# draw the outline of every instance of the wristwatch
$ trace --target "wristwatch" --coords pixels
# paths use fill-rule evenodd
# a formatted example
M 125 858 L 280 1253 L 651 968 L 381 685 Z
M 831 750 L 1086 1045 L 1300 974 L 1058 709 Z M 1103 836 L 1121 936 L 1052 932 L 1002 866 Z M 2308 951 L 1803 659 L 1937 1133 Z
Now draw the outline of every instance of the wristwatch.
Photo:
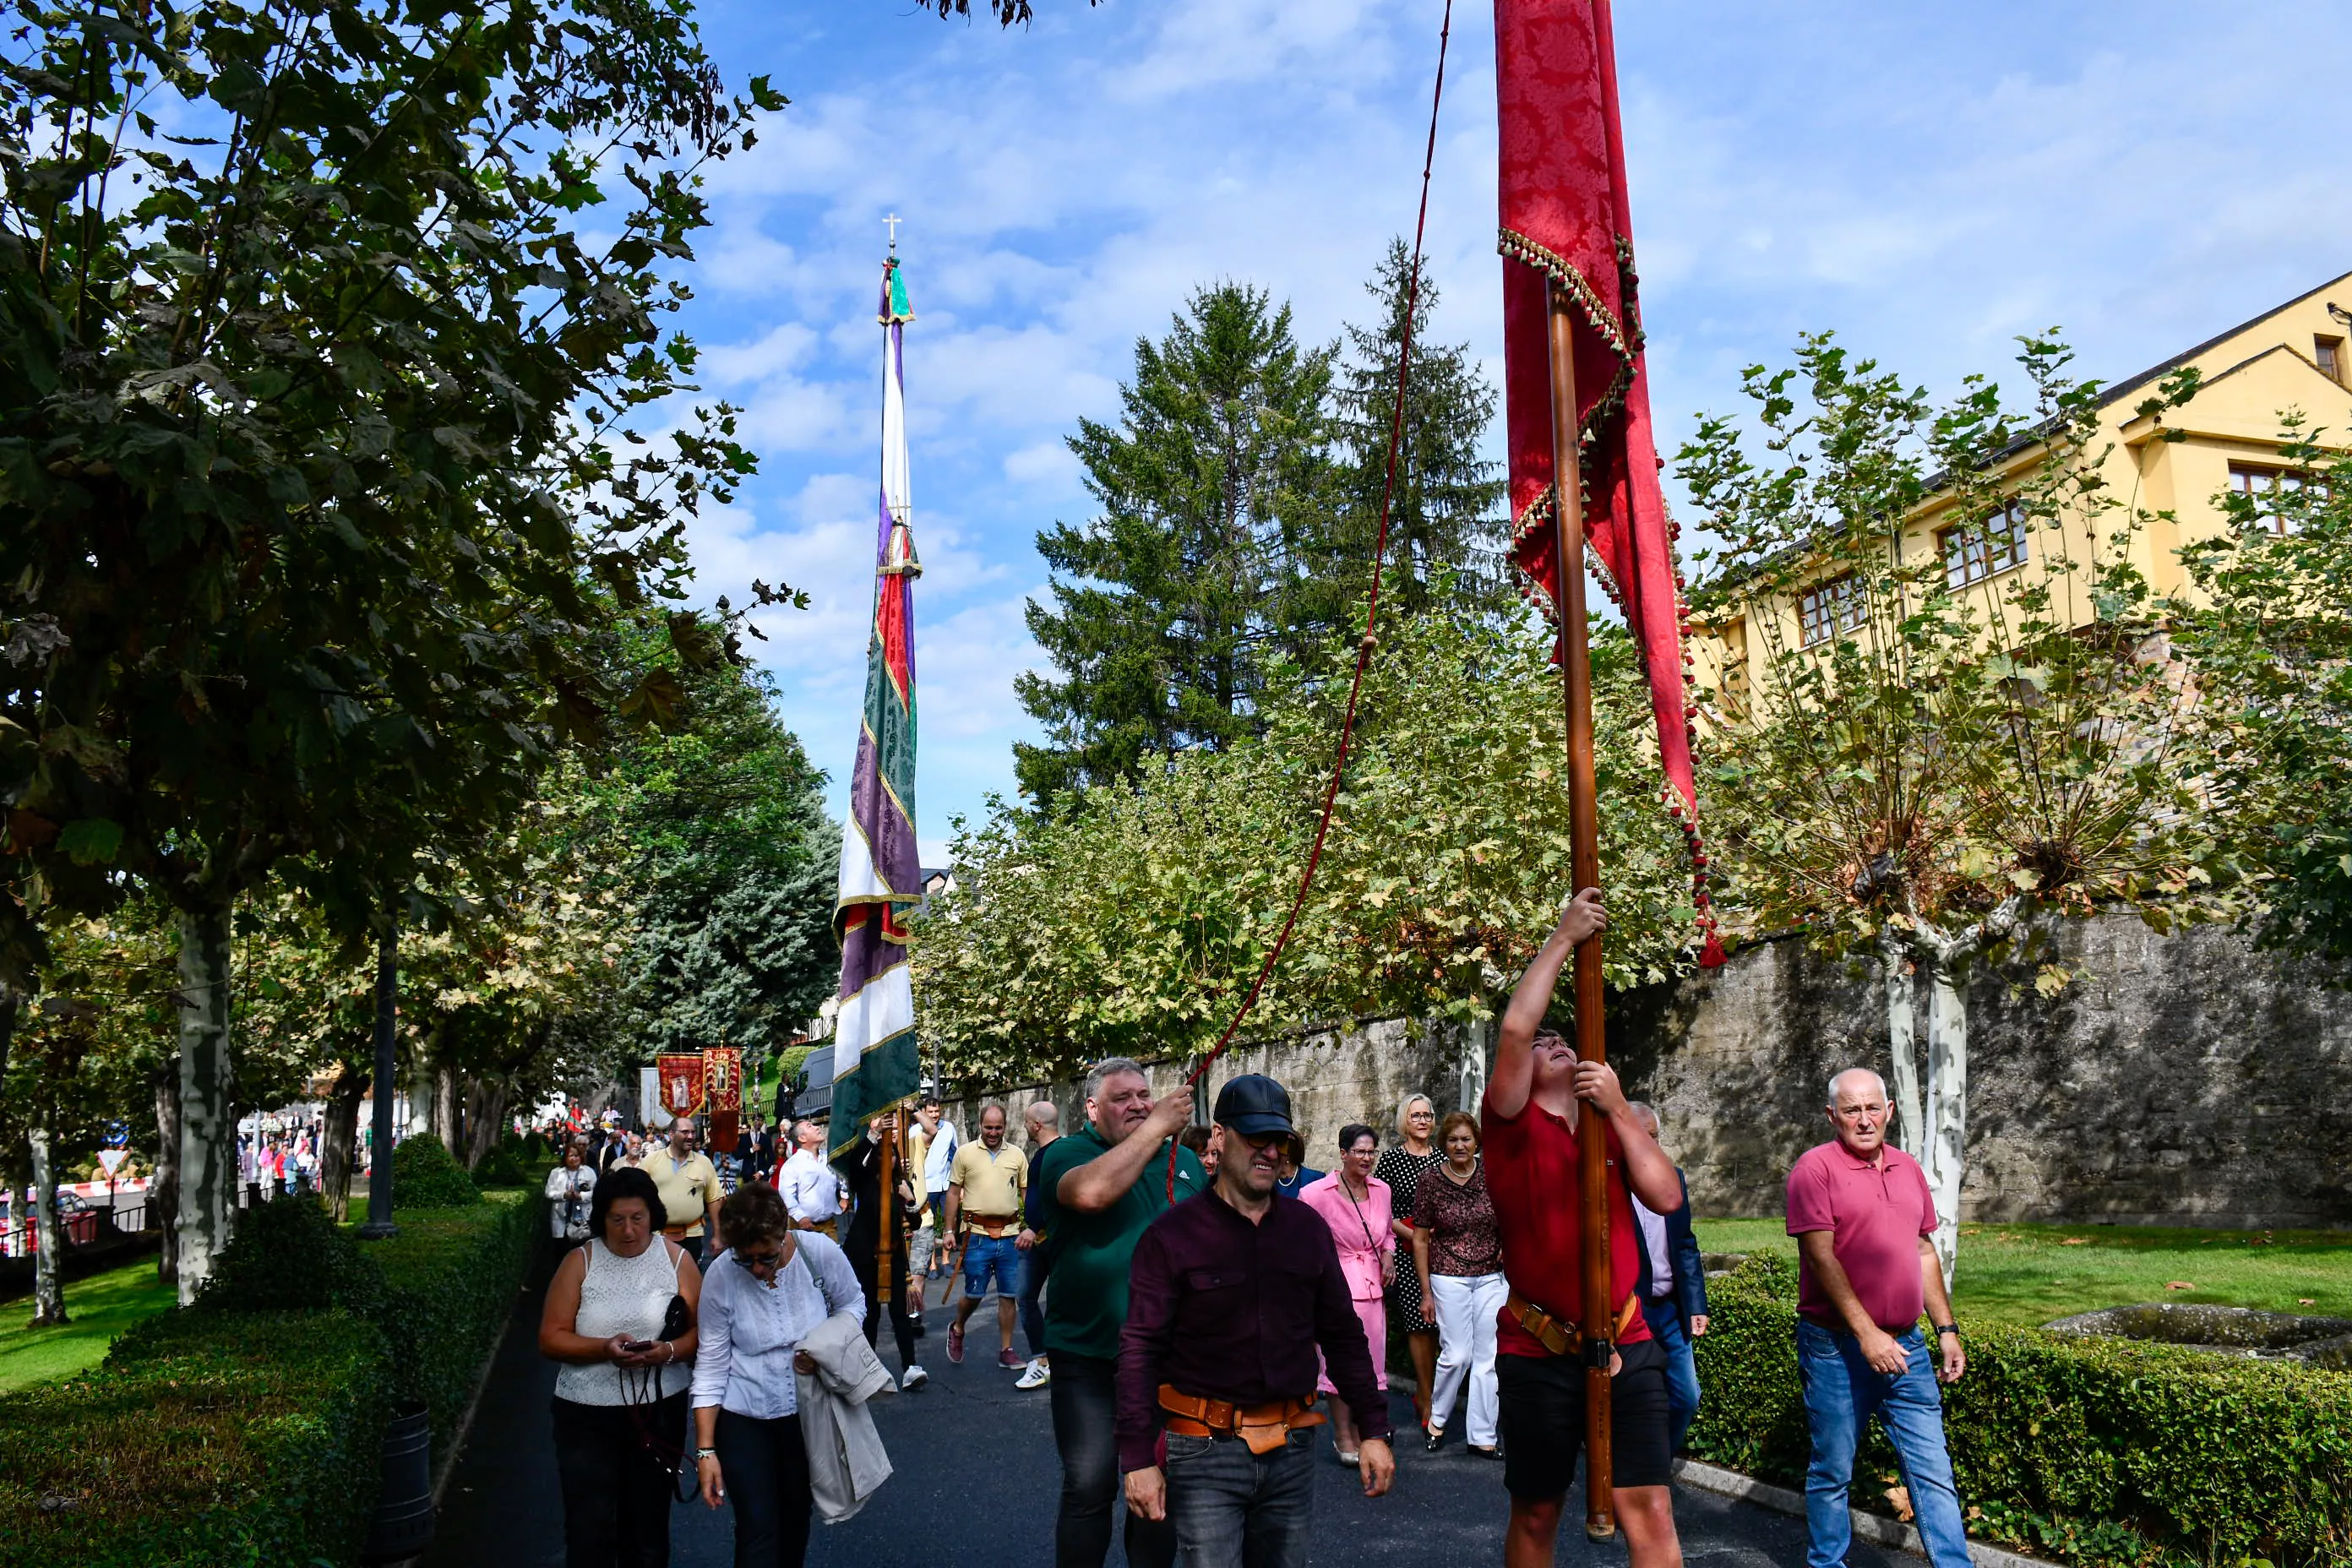
M 1960 1334 L 1956 1324 L 1935 1324 L 1935 1332 L 1939 1337 L 1948 1334 L 1957 1337 Z
M 698 1463 L 705 1458 L 714 1458 L 718 1457 L 715 1447 L 698 1447 L 694 1450 L 694 1456 Z

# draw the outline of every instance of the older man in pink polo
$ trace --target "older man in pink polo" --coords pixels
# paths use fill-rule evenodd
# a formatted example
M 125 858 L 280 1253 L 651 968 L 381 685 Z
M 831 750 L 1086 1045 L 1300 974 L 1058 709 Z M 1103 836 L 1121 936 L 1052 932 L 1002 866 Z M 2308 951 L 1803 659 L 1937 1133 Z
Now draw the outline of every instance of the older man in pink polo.
M 1830 1083 L 1828 1112 L 1837 1137 L 1802 1154 L 1787 1179 L 1787 1230 L 1798 1240 L 1801 1258 L 1798 1351 L 1812 1447 L 1806 1486 L 1810 1568 L 1843 1568 L 1851 1541 L 1848 1495 L 1859 1433 L 1874 1414 L 1881 1418 L 1896 1452 L 1923 1542 L 1934 1568 L 1968 1568 L 1970 1561 L 1942 1423 L 1940 1383 L 1958 1382 L 1967 1363 L 1931 1237 L 1937 1221 L 1932 1196 L 1917 1162 L 1885 1142 L 1889 1107 L 1883 1079 L 1867 1068 L 1851 1068 Z M 1923 1310 L 1935 1330 L 1937 1354 L 1919 1328 Z

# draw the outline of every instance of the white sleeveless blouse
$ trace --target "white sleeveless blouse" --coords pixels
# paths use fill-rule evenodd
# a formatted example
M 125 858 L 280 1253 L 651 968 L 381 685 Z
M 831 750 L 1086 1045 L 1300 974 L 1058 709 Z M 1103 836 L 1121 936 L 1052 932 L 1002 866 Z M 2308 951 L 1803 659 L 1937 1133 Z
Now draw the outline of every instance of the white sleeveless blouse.
M 584 1243 L 585 1266 L 574 1332 L 592 1340 L 608 1340 L 619 1333 L 641 1341 L 658 1340 L 670 1299 L 677 1293 L 677 1263 L 672 1250 L 657 1234 L 645 1251 L 633 1258 L 612 1254 L 600 1237 Z M 555 1397 L 579 1404 L 611 1406 L 626 1403 L 623 1384 L 644 1384 L 648 1373 L 603 1363 L 562 1365 L 557 1373 Z M 692 1365 L 684 1360 L 652 1370 L 658 1375 L 657 1397 L 667 1397 L 689 1387 Z

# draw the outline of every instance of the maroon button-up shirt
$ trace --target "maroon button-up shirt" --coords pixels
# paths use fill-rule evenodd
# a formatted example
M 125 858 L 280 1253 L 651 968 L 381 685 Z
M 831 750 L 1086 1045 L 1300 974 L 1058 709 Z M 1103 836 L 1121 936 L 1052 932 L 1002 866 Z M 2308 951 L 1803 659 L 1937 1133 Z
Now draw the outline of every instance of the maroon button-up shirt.
M 1255 1224 L 1229 1206 L 1213 1189 L 1169 1209 L 1147 1229 L 1135 1248 L 1117 1375 L 1118 1457 L 1122 1472 L 1152 1467 L 1164 1418 L 1157 1395 L 1163 1383 L 1189 1394 L 1249 1405 L 1308 1396 L 1318 1384 L 1318 1345 L 1331 1378 L 1367 1437 L 1388 1438 L 1392 1429 L 1363 1328 L 1354 1310 L 1329 1229 L 1307 1205 L 1277 1196 Z

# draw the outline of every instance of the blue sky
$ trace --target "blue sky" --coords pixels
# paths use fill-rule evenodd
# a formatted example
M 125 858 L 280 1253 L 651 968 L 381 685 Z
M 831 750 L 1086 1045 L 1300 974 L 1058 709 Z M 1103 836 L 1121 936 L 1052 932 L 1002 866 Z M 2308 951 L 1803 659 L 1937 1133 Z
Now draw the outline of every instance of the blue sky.
M 1011 683 L 1039 658 L 1021 612 L 1046 583 L 1034 533 L 1089 512 L 1064 438 L 1080 416 L 1112 416 L 1138 334 L 1157 334 L 1197 284 L 1233 277 L 1292 300 L 1303 337 L 1324 341 L 1367 310 L 1362 286 L 1390 236 L 1410 231 L 1442 0 L 1043 0 L 1031 30 L 940 20 L 899 0 L 726 0 L 701 7 L 705 32 L 732 81 L 764 73 L 795 101 L 710 181 L 717 226 L 703 236 L 686 324 L 705 348 L 705 389 L 741 405 L 764 468 L 733 508 L 703 518 L 692 538 L 702 596 L 737 595 L 753 575 L 806 589 L 812 609 L 761 616 L 785 716 L 843 797 L 863 673 L 877 458 L 879 331 L 872 318 L 886 213 L 896 212 L 916 312 L 906 348 L 917 541 L 927 567 L 916 599 L 921 741 L 918 806 L 927 860 L 944 856 L 950 818 L 1012 789 L 1011 742 L 1033 734 Z M 1799 331 L 1822 328 L 1938 390 L 2008 364 L 2014 335 L 2062 324 L 2086 374 L 2116 380 L 2352 268 L 2348 5 L 1751 5 L 1644 0 L 1617 16 L 1635 232 L 1662 444 L 1684 438 L 1699 411 L 1733 408 L 1741 365 L 1783 360 Z M 1457 6 L 1429 230 L 1441 336 L 1470 344 L 1500 379 L 1491 10 L 1473 0 Z

